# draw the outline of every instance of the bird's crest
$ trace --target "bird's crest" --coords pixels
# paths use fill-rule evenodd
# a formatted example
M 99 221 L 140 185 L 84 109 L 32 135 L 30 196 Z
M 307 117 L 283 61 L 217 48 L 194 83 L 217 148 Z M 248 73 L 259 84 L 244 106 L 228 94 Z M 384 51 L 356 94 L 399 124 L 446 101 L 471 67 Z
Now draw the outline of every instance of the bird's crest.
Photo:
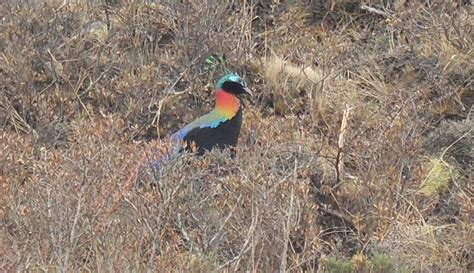
M 216 84 L 216 88 L 222 88 L 225 82 L 229 81 L 236 82 L 242 84 L 243 82 L 240 76 L 237 74 L 233 72 L 229 72 L 226 74 L 218 80 Z

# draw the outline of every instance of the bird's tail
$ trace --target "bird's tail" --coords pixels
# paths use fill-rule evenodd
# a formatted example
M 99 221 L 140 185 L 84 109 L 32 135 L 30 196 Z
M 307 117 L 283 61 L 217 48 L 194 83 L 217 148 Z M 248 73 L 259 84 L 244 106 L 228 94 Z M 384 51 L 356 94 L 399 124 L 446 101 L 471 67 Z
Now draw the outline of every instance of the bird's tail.
M 150 161 L 150 167 L 155 171 L 161 171 L 165 165 L 171 162 L 177 158 L 180 153 L 180 149 L 179 148 L 175 148 L 171 153 L 166 154 L 162 156 L 158 159 L 156 160 Z

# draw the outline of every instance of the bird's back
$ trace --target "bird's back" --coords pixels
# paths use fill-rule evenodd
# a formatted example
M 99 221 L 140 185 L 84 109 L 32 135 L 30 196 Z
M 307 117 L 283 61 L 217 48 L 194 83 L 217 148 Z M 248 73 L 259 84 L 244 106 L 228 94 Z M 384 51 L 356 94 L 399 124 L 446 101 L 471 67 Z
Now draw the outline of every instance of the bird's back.
M 185 142 L 187 150 L 191 150 L 194 144 L 198 155 L 202 155 L 205 151 L 209 151 L 215 148 L 223 149 L 227 147 L 231 148 L 236 146 L 240 131 L 242 123 L 242 109 L 239 109 L 236 115 L 232 118 L 219 124 L 218 126 L 214 127 L 207 127 L 201 128 L 199 127 L 191 129 L 184 137 L 183 140 Z

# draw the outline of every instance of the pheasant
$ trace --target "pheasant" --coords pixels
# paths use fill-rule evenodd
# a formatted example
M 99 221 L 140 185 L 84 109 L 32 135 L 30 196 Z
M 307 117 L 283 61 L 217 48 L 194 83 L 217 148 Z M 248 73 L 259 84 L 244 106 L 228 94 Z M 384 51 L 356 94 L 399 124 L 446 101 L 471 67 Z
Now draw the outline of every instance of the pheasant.
M 234 149 L 237 143 L 242 123 L 242 104 L 240 96 L 246 94 L 252 96 L 252 92 L 244 84 L 240 76 L 234 73 L 228 73 L 217 81 L 215 88 L 215 108 L 208 113 L 198 118 L 171 135 L 171 141 L 176 144 L 176 148 L 171 154 L 164 157 L 153 164 L 154 169 L 160 169 L 162 164 L 175 157 L 184 151 L 188 151 L 195 152 L 198 156 L 202 156 L 206 152 L 215 148 L 219 149 L 223 149 L 227 148 Z

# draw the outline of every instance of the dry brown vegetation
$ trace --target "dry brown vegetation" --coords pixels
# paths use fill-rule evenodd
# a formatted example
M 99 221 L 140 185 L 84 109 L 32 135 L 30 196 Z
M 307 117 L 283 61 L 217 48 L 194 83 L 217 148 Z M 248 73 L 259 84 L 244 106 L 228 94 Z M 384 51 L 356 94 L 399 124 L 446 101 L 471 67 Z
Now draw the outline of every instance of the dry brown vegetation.
M 473 17 L 471 1 L 259 1 L 230 0 L 170 1 L 47 1 L 43 4 L 27 4 L 11 0 L 0 2 L 0 191 L 0 271 L 163 271 L 204 272 L 222 271 L 283 272 L 468 272 L 473 270 L 473 116 Z M 168 164 L 160 175 L 141 169 L 143 163 L 158 157 L 168 144 L 159 140 L 212 107 L 214 83 L 226 68 L 239 72 L 254 91 L 254 98 L 245 102 L 244 124 L 236 158 L 217 150 L 201 158 L 186 155 Z M 226 57 L 226 64 L 204 61 L 211 55 Z

